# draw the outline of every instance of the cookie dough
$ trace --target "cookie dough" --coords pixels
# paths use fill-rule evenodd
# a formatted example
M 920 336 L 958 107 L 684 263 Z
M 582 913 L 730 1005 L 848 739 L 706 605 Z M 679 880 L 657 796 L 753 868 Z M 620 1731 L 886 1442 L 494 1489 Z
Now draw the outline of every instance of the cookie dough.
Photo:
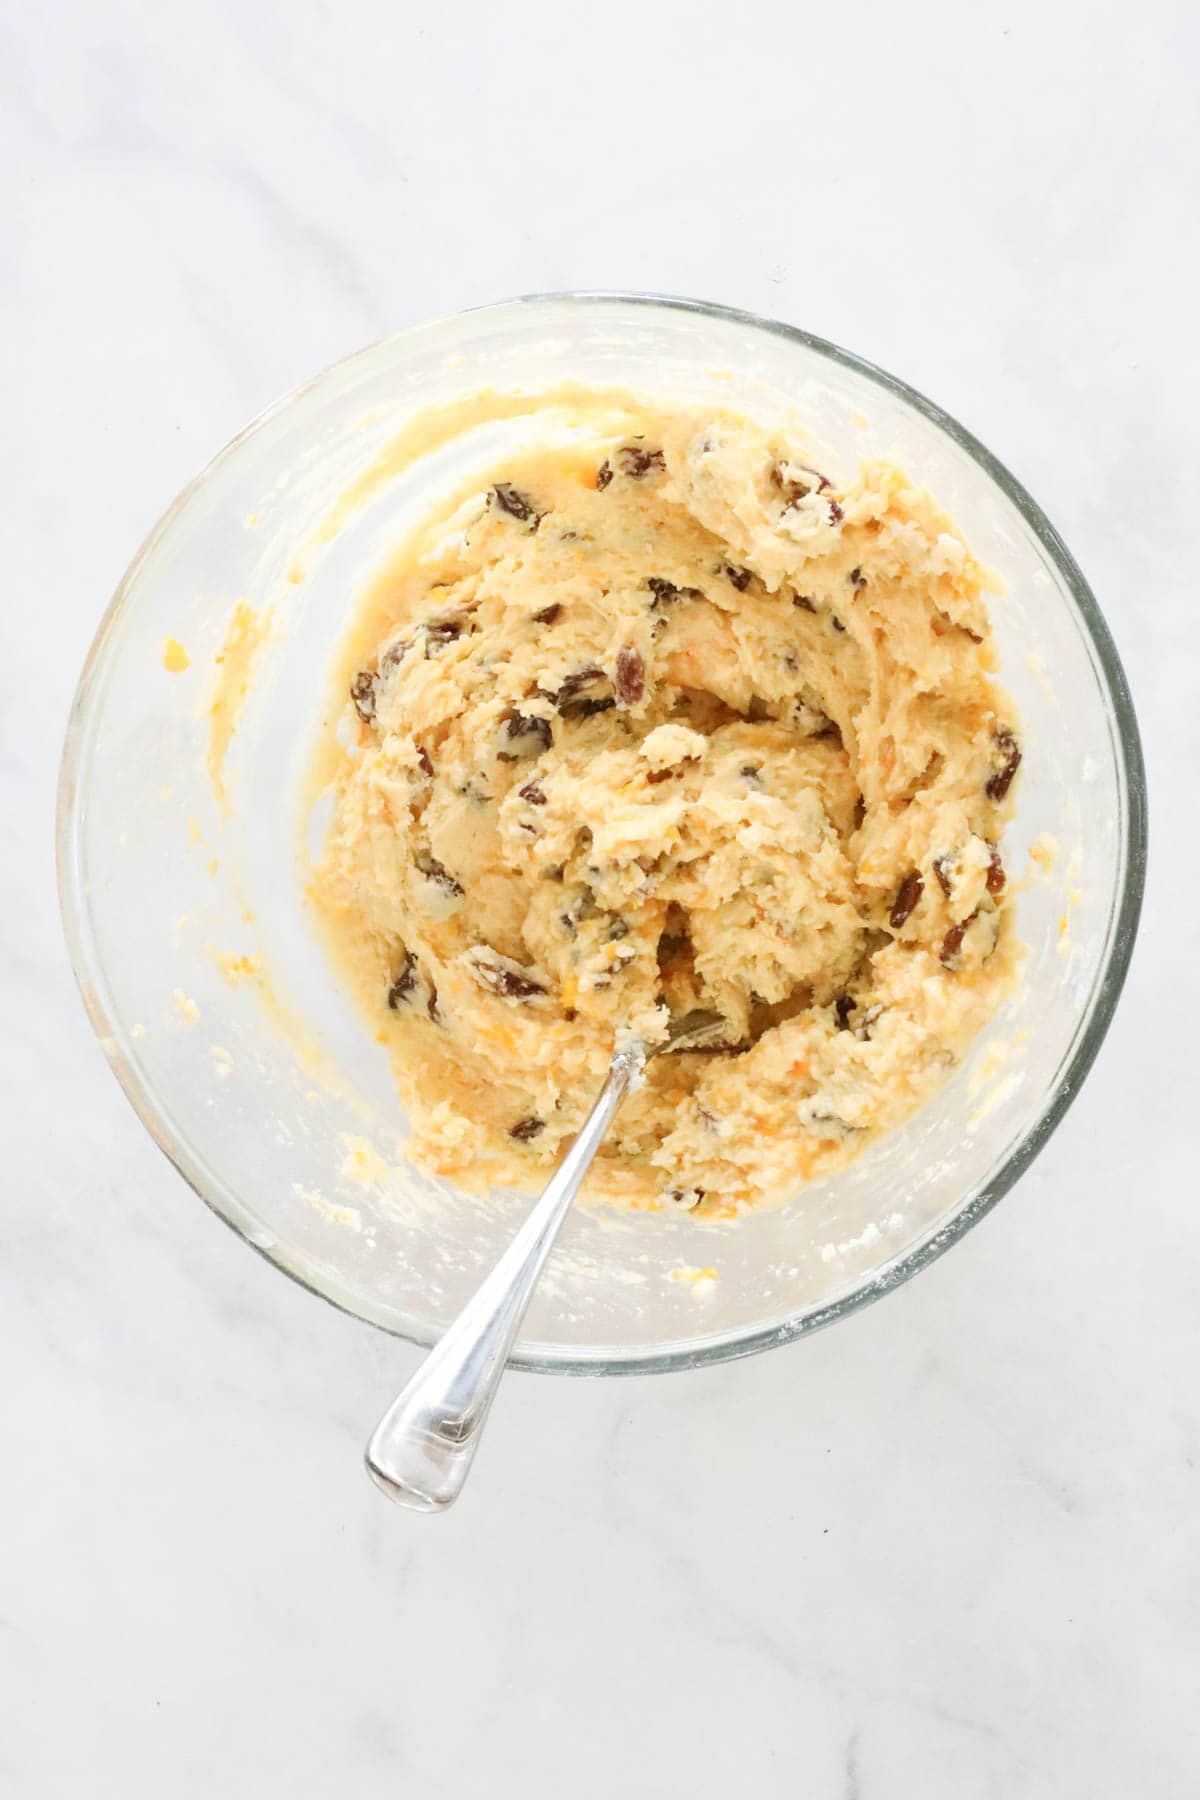
M 897 467 L 873 462 L 843 485 L 811 453 L 736 416 L 665 415 L 630 403 L 619 437 L 523 449 L 405 542 L 360 608 L 340 672 L 333 819 L 311 890 L 341 968 L 390 1050 L 418 1156 L 457 1182 L 539 1185 L 588 1112 L 618 1038 L 633 1030 L 652 1046 L 687 1012 L 718 1011 L 726 1023 L 718 1047 L 653 1058 L 643 1087 L 625 1103 L 589 1181 L 592 1200 L 721 1216 L 791 1197 L 803 1183 L 844 1163 L 927 1101 L 995 1010 L 1010 981 L 1017 953 L 1000 844 L 1021 753 L 1013 707 L 995 681 L 983 572 L 937 505 Z

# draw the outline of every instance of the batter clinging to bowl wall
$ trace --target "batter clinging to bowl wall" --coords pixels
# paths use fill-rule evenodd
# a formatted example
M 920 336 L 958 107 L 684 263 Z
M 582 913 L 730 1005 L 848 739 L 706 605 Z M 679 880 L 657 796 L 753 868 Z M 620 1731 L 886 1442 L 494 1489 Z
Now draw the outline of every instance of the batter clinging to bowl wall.
M 589 1178 L 591 1199 L 720 1215 L 789 1198 L 803 1182 L 844 1163 L 926 1101 L 995 1010 L 1011 980 L 1017 951 L 1000 845 L 1020 754 L 1013 706 L 995 682 L 982 572 L 933 501 L 894 466 L 876 462 L 838 489 L 808 453 L 736 416 L 661 414 L 630 402 L 620 439 L 524 450 L 408 541 L 371 592 L 355 628 L 331 828 L 312 889 L 338 960 L 388 1044 L 420 1157 L 456 1182 L 537 1185 L 584 1119 L 621 1035 L 661 1042 L 671 1019 L 701 1008 L 728 1022 L 722 1047 L 657 1058 L 623 1108 Z

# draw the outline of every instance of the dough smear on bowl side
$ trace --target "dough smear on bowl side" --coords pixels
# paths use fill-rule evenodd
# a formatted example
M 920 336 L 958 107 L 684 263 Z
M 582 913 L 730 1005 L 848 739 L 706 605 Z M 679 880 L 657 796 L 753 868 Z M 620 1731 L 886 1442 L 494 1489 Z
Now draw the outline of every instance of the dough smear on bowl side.
M 716 1009 L 729 1026 L 720 1047 L 656 1058 L 621 1112 L 588 1182 L 592 1200 L 721 1216 L 786 1199 L 913 1115 L 957 1064 L 1010 985 L 1018 953 L 1001 844 L 1021 753 L 1014 707 L 998 684 L 984 592 L 992 585 L 936 504 L 897 467 L 877 461 L 840 486 L 804 451 L 738 417 L 645 411 L 621 441 L 524 449 L 409 538 L 365 598 L 348 641 L 332 823 L 311 890 L 339 966 L 389 1050 L 419 1157 L 458 1183 L 538 1186 L 584 1119 L 622 1032 L 661 1042 L 673 1017 Z

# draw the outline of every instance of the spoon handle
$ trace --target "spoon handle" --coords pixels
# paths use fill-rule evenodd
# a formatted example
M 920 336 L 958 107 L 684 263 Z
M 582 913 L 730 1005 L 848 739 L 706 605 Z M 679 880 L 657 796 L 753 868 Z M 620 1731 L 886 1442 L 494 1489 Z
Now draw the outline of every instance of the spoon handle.
M 417 1511 L 435 1512 L 450 1506 L 462 1488 L 508 1356 L 543 1265 L 572 1202 L 617 1109 L 645 1061 L 640 1045 L 616 1051 L 603 1089 L 576 1139 L 507 1251 L 381 1419 L 366 1448 L 366 1469 L 379 1488 L 395 1502 Z

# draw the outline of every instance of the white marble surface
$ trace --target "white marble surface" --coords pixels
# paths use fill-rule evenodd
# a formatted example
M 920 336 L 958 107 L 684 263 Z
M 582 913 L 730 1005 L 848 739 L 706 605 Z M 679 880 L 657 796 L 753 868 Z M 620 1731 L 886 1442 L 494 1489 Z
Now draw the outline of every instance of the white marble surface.
M 4 1465 L 0 1488 L 0 1796 L 244 1797 L 723 1794 L 875 1800 L 1171 1800 L 1200 1791 L 1200 1406 L 1196 900 L 1200 661 L 1196 600 L 1196 20 L 1187 4 L 779 7 L 279 5 L 52 4 L 6 10 L 0 59 L 6 601 L 0 619 L 5 1214 L 0 1258 Z M 1039 495 L 1093 580 L 1127 662 L 1146 735 L 1156 847 L 1141 943 L 1115 1030 L 1080 1100 L 1033 1172 L 969 1240 L 898 1296 L 808 1343 L 706 1374 L 610 1383 L 511 1378 L 465 1503 L 432 1523 L 391 1512 L 360 1474 L 361 1435 L 414 1354 L 322 1306 L 253 1257 L 194 1200 L 138 1127 L 92 1042 L 65 962 L 53 895 L 51 826 L 58 745 L 75 677 L 106 597 L 142 534 L 185 479 L 254 411 L 321 364 L 387 329 L 496 296 L 569 286 L 632 286 L 716 297 L 805 323 L 903 373 L 974 427 Z

